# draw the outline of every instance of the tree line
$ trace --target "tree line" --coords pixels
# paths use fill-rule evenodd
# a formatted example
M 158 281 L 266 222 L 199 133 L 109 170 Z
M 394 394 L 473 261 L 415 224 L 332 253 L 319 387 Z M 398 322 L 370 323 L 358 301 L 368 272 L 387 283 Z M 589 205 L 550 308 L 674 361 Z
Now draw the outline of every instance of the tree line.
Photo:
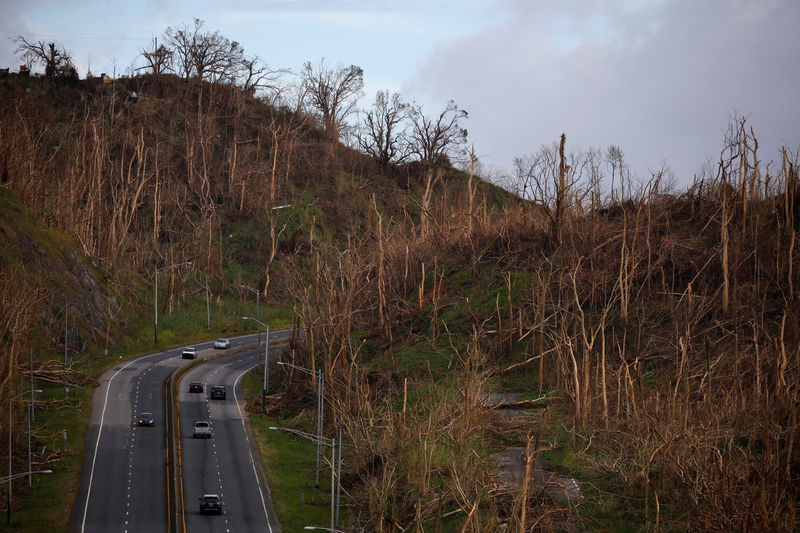
M 469 114 L 451 100 L 437 113 L 427 114 L 420 103 L 405 101 L 400 94 L 382 90 L 377 92 L 373 102 L 364 109 L 357 107 L 364 94 L 364 73 L 361 67 L 354 65 L 332 65 L 323 58 L 316 62 L 305 62 L 296 77 L 290 69 L 271 67 L 257 55 L 246 54 L 241 44 L 224 36 L 218 31 L 206 30 L 204 21 L 195 18 L 192 25 L 168 27 L 160 37 L 154 37 L 148 45 L 139 49 L 140 66 L 131 65 L 129 72 L 150 76 L 157 81 L 170 74 L 184 79 L 238 87 L 243 92 L 273 104 L 304 112 L 314 118 L 332 143 L 341 141 L 369 155 L 385 170 L 390 165 L 416 160 L 431 165 L 447 160 L 458 152 L 466 142 L 468 131 L 461 125 Z M 34 41 L 20 35 L 15 38 L 17 54 L 29 70 L 36 65 L 44 68 L 45 76 L 52 79 L 77 79 L 78 75 L 70 52 L 56 42 Z

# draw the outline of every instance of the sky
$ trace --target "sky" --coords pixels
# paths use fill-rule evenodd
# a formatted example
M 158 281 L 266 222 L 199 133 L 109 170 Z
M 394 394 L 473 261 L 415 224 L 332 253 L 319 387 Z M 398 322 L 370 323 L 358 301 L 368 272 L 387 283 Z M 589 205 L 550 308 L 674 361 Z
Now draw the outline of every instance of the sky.
M 0 5 L 0 67 L 19 68 L 13 38 L 20 34 L 31 40 L 60 43 L 71 53 L 81 78 L 88 72 L 124 73 L 132 65 L 142 65 L 138 52 L 169 27 L 191 25 L 194 17 L 205 21 L 204 28 L 241 43 L 247 55 L 256 55 L 273 68 L 288 68 L 297 73 L 305 61 L 361 66 L 364 71 L 365 90 L 359 107 L 369 108 L 378 89 L 399 92 L 406 101 L 420 103 L 428 114 L 438 114 L 450 99 L 470 114 L 464 126 L 487 175 L 513 174 L 513 159 L 533 153 L 567 135 L 567 150 L 607 149 L 611 145 L 620 146 L 631 173 L 643 180 L 662 168 L 671 172 L 678 186 L 688 186 L 706 163 L 718 160 L 731 116 L 745 116 L 759 140 L 759 159 L 778 161 L 782 145 L 796 153 L 800 147 L 800 6 L 799 0 L 339 0 L 58 0 L 1 0 Z

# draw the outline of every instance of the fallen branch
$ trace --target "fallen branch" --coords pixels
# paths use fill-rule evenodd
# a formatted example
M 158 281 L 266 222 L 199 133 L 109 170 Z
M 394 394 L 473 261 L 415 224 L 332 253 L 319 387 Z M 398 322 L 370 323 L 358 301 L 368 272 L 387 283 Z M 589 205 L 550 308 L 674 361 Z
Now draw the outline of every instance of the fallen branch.
M 504 402 L 502 401 L 489 405 L 484 406 L 491 409 L 513 409 L 536 408 L 548 407 L 549 406 L 557 403 L 563 401 L 563 397 L 542 397 L 530 400 L 524 400 L 513 402 Z
M 547 354 L 557 349 L 557 346 L 541 353 L 531 357 L 522 362 L 516 363 L 506 368 L 499 371 L 500 375 L 513 369 L 524 365 L 538 359 Z

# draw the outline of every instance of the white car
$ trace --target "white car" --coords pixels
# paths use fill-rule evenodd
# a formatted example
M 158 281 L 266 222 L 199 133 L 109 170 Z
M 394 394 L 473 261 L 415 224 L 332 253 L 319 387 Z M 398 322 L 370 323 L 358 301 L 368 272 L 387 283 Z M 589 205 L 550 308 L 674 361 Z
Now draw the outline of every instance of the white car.
M 187 347 L 183 349 L 182 354 L 182 358 L 187 359 L 196 359 L 197 355 L 197 351 L 195 347 L 191 346 L 192 347 Z
M 214 343 L 214 348 L 217 349 L 226 349 L 230 348 L 231 344 L 229 340 L 225 338 L 219 338 L 221 339 L 217 339 Z
M 211 438 L 211 426 L 210 422 L 206 421 L 196 421 L 193 428 L 193 438 Z

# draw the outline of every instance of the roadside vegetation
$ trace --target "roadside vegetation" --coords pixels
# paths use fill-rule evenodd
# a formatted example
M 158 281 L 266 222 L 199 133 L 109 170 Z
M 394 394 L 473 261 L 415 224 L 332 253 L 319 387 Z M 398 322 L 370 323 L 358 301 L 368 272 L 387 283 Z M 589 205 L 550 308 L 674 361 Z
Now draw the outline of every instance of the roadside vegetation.
M 54 494 L 74 494 L 92 381 L 119 357 L 151 350 L 154 271 L 191 261 L 159 275 L 159 346 L 175 345 L 245 330 L 241 315 L 255 316 L 257 291 L 262 322 L 290 324 L 303 332 L 281 349 L 281 359 L 325 376 L 325 437 L 343 430 L 342 530 L 402 531 L 699 530 L 796 530 L 800 462 L 798 413 L 800 322 L 798 318 L 798 156 L 789 149 L 765 155 L 745 118 L 733 116 L 718 154 L 680 191 L 666 169 L 640 179 L 629 174 L 621 149 L 571 151 L 565 136 L 518 159 L 503 189 L 480 178 L 480 163 L 464 149 L 466 114 L 453 103 L 432 117 L 384 94 L 357 135 L 348 130 L 347 109 L 326 109 L 323 101 L 293 101 L 202 71 L 162 71 L 154 54 L 148 74 L 114 81 L 10 77 L 0 81 L 0 171 L 2 178 L 0 313 L 4 343 L 0 406 L 29 387 L 29 352 L 34 349 L 33 380 L 47 391 L 36 398 L 35 463 L 58 473 L 36 477 L 33 490 L 15 481 L 13 507 L 20 531 L 41 530 L 46 519 L 57 529 L 67 520 L 69 501 Z M 308 443 L 265 429 L 275 423 L 314 433 L 316 385 L 303 374 L 275 366 L 266 416 L 249 409 L 283 527 L 328 524 L 327 492 L 314 490 Z M 388 152 L 369 131 L 392 111 L 405 110 L 405 151 Z M 534 467 L 577 478 L 583 497 L 562 502 L 536 481 Z M 27 469 L 23 402 L 14 403 L 13 472 Z M 495 457 L 508 450 L 524 450 L 521 478 L 509 483 Z M 360 68 L 332 69 L 348 99 L 358 100 Z M 521 417 L 491 407 L 490 394 L 512 394 Z M 308 83 L 328 67 L 309 63 L 297 83 Z M 245 381 L 252 403 L 259 387 L 256 374 Z M 211 311 L 211 332 L 206 325 L 206 290 Z M 449 144 L 435 144 L 442 127 Z

